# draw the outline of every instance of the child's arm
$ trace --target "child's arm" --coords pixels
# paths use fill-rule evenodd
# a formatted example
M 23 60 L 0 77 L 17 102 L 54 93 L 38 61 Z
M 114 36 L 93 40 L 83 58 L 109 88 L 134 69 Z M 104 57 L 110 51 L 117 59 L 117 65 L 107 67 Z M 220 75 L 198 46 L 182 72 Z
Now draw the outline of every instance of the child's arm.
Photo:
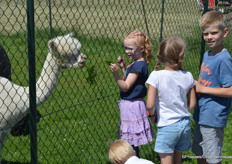
M 127 78 L 125 82 L 120 76 L 118 72 L 118 66 L 115 64 L 111 64 L 110 67 L 115 79 L 121 91 L 126 92 L 133 86 L 138 78 L 139 74 L 140 73 L 129 73 L 128 77 Z
M 206 87 L 200 84 L 200 82 L 196 81 L 195 80 L 196 92 L 199 93 L 208 94 L 221 97 L 232 97 L 232 86 L 225 88 L 218 88 Z
M 155 109 L 154 107 L 155 105 L 155 98 L 157 91 L 158 90 L 151 85 L 149 85 L 148 93 L 147 97 L 147 101 L 146 106 L 149 113 L 149 115 L 153 116 L 155 117 L 151 117 L 151 121 L 155 124 L 156 124 Z
M 190 89 L 187 95 L 188 99 L 188 109 L 190 110 L 195 108 L 196 106 L 196 98 L 195 87 L 194 87 Z

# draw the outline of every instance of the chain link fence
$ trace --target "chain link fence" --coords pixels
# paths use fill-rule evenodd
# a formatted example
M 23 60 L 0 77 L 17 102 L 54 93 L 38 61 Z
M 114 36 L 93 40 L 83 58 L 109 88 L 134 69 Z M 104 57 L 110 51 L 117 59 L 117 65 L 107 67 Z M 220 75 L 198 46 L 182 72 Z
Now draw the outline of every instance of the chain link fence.
M 21 88 L 31 85 L 29 74 L 34 77 L 36 81 L 43 76 L 48 76 L 55 81 L 55 87 L 50 95 L 37 109 L 41 115 L 36 127 L 37 127 L 33 141 L 29 135 L 14 136 L 9 133 L 2 149 L 2 163 L 47 163 L 109 163 L 108 156 L 108 144 L 117 138 L 119 118 L 119 112 L 116 101 L 120 100 L 118 87 L 105 61 L 109 59 L 116 63 L 118 55 L 126 56 L 124 52 L 123 41 L 125 34 L 135 29 L 140 29 L 150 36 L 153 47 L 153 55 L 155 56 L 159 44 L 162 39 L 173 35 L 182 37 L 186 41 L 187 51 L 184 68 L 192 73 L 197 80 L 200 65 L 201 45 L 201 31 L 198 22 L 203 12 L 199 7 L 196 0 L 116 0 L 82 0 L 78 1 L 70 0 L 39 0 L 35 1 L 9 0 L 0 0 L 0 44 L 8 55 L 11 66 L 11 81 Z M 48 54 L 48 41 L 55 37 L 65 35 L 71 32 L 81 42 L 82 46 L 81 52 L 87 56 L 85 66 L 81 69 L 70 68 L 61 70 L 56 77 L 51 76 L 43 65 Z M 9 99 L 14 100 L 11 104 L 2 104 L 0 109 L 4 106 L 16 107 L 12 114 L 19 113 L 26 108 L 27 95 L 17 88 L 9 89 L 10 93 L 3 92 L 4 88 L 9 87 L 11 83 L 1 78 L 0 82 L 2 86 L 0 88 L 1 102 L 5 102 Z M 159 156 L 153 152 L 155 141 L 140 147 L 141 157 L 159 163 Z M 4 134 L 12 129 L 11 119 L 7 120 L 10 126 L 6 129 L 0 129 Z M 149 65 L 150 73 L 155 65 L 155 57 Z M 27 63 L 34 58 L 35 70 Z M 185 159 L 184 163 L 193 163 L 195 159 Z M 229 43 L 232 37 L 228 37 L 226 47 L 230 48 Z M 6 120 L 5 114 L 1 112 L 1 119 Z M 35 43 L 29 43 L 31 36 Z M 20 99 L 15 100 L 18 95 L 23 95 Z M 0 135 L 0 141 L 3 142 L 4 137 Z M 34 48 L 34 52 L 29 50 L 30 46 Z M 34 18 L 34 22 L 30 22 L 30 17 Z M 153 124 L 154 133 L 157 129 Z M 41 75 L 42 70 L 46 73 Z M 13 118 L 19 120 L 18 116 Z M 186 153 L 191 155 L 191 151 Z M 28 6 L 32 3 L 33 7 Z M 32 112 L 36 113 L 34 108 Z M 36 92 L 32 90 L 32 94 Z

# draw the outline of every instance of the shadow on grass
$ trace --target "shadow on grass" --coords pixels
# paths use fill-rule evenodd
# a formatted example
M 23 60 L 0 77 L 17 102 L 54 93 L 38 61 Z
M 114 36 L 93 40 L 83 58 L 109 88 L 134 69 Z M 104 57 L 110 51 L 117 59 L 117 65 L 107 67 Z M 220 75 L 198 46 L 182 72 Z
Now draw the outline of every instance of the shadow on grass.
M 3 159 L 2 161 L 1 159 L 1 164 L 30 164 L 30 163 L 16 162 L 7 161 Z

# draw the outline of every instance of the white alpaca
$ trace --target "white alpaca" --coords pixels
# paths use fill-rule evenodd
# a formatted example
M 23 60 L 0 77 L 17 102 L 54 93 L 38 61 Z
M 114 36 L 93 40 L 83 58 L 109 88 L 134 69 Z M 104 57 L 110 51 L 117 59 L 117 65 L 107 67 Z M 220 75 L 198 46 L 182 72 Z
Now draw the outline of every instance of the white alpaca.
M 40 76 L 36 83 L 36 104 L 37 106 L 41 104 L 48 98 L 55 86 L 57 81 L 60 70 L 66 68 L 70 67 L 77 68 L 81 68 L 86 60 L 86 56 L 80 52 L 81 48 L 81 43 L 76 39 L 72 37 L 72 33 L 65 36 L 56 37 L 48 42 L 49 50 L 47 57 L 44 63 L 42 71 Z M 29 87 L 25 87 L 17 85 L 13 83 L 6 78 L 0 77 L 0 164 L 1 162 L 1 152 L 4 144 L 6 140 L 11 127 L 24 117 L 29 111 Z

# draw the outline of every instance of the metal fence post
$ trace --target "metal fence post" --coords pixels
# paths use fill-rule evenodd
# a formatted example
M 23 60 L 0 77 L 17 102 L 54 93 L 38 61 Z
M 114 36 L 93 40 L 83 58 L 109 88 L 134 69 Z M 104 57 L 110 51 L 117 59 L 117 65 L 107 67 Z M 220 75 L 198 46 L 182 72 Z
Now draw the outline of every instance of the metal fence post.
M 203 37 L 203 33 L 202 35 L 201 48 L 200 64 L 200 68 L 201 67 L 202 59 L 203 61 L 203 56 L 205 52 L 205 42 Z M 204 10 L 202 15 L 204 15 L 208 10 L 208 0 L 205 0 L 204 3 Z
M 30 107 L 30 131 L 31 151 L 31 162 L 32 164 L 36 164 L 38 163 L 37 154 L 37 135 L 36 116 L 36 86 L 35 67 L 35 40 L 34 21 L 34 0 L 27 0 L 27 16 L 28 20 L 27 24 L 28 32 L 28 50 L 29 70 L 29 87 Z
M 162 0 L 162 7 L 161 14 L 162 12 L 161 17 L 161 22 L 160 35 L 160 43 L 162 41 L 163 27 L 163 20 L 164 12 L 164 8 L 165 0 Z
M 52 38 L 53 31 L 52 26 L 52 13 L 51 4 L 51 0 L 49 0 L 49 16 L 50 22 L 49 20 L 50 28 L 50 38 Z

